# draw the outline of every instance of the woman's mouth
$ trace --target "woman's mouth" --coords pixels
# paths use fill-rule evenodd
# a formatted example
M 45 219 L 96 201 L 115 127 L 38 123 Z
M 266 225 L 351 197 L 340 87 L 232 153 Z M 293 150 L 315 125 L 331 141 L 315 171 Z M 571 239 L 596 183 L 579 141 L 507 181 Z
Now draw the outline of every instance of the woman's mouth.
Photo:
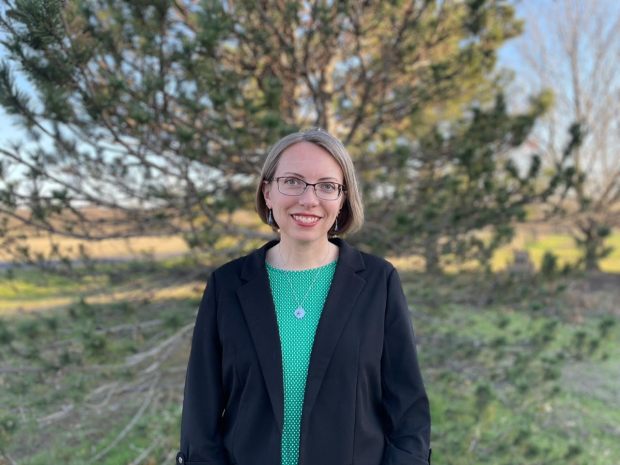
M 318 223 L 321 218 L 317 216 L 311 215 L 303 215 L 293 214 L 291 216 L 297 224 L 307 227 L 309 226 L 313 226 Z

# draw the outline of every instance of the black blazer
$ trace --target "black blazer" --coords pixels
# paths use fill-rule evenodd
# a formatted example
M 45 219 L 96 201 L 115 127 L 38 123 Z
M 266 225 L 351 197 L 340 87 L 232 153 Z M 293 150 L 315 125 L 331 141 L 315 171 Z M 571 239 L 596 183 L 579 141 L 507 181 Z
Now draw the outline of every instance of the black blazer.
M 341 248 L 331 287 L 317 328 L 309 365 L 301 423 L 299 465 L 425 465 L 430 463 L 430 420 L 429 405 L 419 368 L 409 311 L 397 272 L 389 262 L 354 249 L 341 239 L 329 239 Z M 223 265 L 211 274 L 197 316 L 186 377 L 181 427 L 180 449 L 176 464 L 243 465 L 279 465 L 281 461 L 281 436 L 283 425 L 283 379 L 280 342 L 275 311 L 265 264 L 265 253 L 278 242 L 273 240 L 251 254 Z

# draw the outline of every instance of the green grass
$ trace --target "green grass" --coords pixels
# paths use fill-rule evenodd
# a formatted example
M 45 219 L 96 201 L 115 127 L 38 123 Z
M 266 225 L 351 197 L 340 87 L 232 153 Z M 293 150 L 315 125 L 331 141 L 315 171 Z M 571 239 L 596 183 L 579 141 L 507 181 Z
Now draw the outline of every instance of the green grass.
M 585 299 L 576 285 L 588 276 L 568 277 L 553 281 L 499 274 L 489 276 L 473 272 L 434 277 L 401 271 L 419 345 L 420 362 L 431 401 L 434 463 L 446 465 L 555 465 L 607 465 L 620 463 L 620 390 L 620 316 L 615 305 L 601 306 L 596 299 Z M 135 425 L 96 464 L 128 465 L 146 449 L 144 464 L 170 462 L 178 445 L 180 406 L 191 331 L 185 334 L 157 366 L 152 365 L 156 358 L 148 358 L 136 365 L 121 367 L 133 355 L 147 352 L 194 320 L 199 293 L 194 298 L 119 302 L 96 305 L 74 302 L 69 308 L 4 318 L 0 323 L 0 366 L 40 370 L 0 374 L 0 448 L 22 465 L 57 463 L 83 465 L 111 444 L 130 422 L 153 386 L 153 399 Z M 195 264 L 180 261 L 161 264 L 137 264 L 109 265 L 75 278 L 49 278 L 22 270 L 12 278 L 24 289 L 34 285 L 40 293 L 36 298 L 74 293 L 90 283 L 104 283 L 111 291 L 128 283 L 152 286 L 168 275 L 194 277 Z M 74 407 L 65 415 L 43 424 L 39 420 L 61 411 L 70 404 Z M 607 302 L 619 302 L 620 288 L 604 296 Z M 104 389 L 115 384 L 119 389 Z M 103 331 L 115 327 L 123 330 Z
M 93 300 L 99 302 L 109 300 L 106 296 L 110 296 L 115 293 L 133 293 L 137 290 L 143 290 L 146 295 L 147 290 L 173 288 L 178 283 L 192 282 L 201 283 L 205 282 L 210 269 L 197 261 L 196 257 L 180 257 L 158 262 L 148 262 L 101 263 L 89 268 L 77 268 L 64 274 L 32 269 L 20 269 L 4 272 L 0 277 L 0 316 L 9 316 L 14 314 L 44 310 L 49 311 L 65 308 L 82 299 Z
M 0 452 L 5 450 L 21 464 L 31 465 L 52 463 L 85 464 L 97 453 L 107 447 L 126 426 L 140 407 L 151 387 L 156 387 L 151 402 L 144 414 L 116 445 L 95 464 L 128 464 L 157 439 L 157 444 L 150 453 L 165 455 L 178 446 L 172 443 L 178 441 L 178 414 L 183 378 L 180 368 L 186 363 L 188 336 L 180 340 L 180 348 L 168 354 L 159 371 L 148 368 L 156 359 L 148 356 L 142 363 L 124 367 L 124 362 L 137 353 L 146 353 L 179 330 L 179 325 L 193 321 L 197 304 L 195 298 L 144 304 L 131 308 L 132 304 L 125 303 L 91 306 L 77 304 L 63 314 L 57 314 L 60 324 L 52 332 L 40 315 L 17 316 L 1 322 L 4 332 L 12 335 L 11 343 L 0 346 L 2 366 L 19 368 L 30 367 L 36 370 L 0 375 L 3 388 L 0 398 L 3 408 L 0 418 Z M 101 333 L 102 329 L 149 322 L 156 324 L 146 326 Z M 39 421 L 64 410 L 67 406 L 71 407 L 67 414 L 47 423 Z M 34 351 L 34 357 L 15 353 L 14 348 Z M 23 331 L 23 327 L 40 325 L 38 331 Z M 103 386 L 122 386 L 97 394 Z M 163 372 L 177 373 L 171 378 L 164 377 Z M 72 356 L 63 359 L 65 351 Z M 7 423 L 18 428 L 6 428 Z M 103 341 L 102 346 L 92 341 Z
M 123 412 L 116 416 L 116 425 L 112 424 L 105 428 L 100 425 L 87 424 L 76 430 L 63 432 L 56 437 L 47 450 L 43 450 L 31 456 L 23 463 L 27 465 L 46 465 L 50 463 L 88 463 L 100 453 L 113 444 L 113 448 L 94 463 L 102 465 L 115 465 L 131 463 L 139 454 L 143 450 L 147 448 L 155 441 L 157 445 L 152 450 L 151 457 L 159 455 L 164 457 L 172 450 L 176 449 L 178 445 L 174 443 L 172 433 L 176 429 L 180 410 L 169 405 L 163 410 L 159 410 L 155 413 L 144 415 L 131 430 L 124 434 L 124 426 L 131 421 L 132 415 L 141 406 L 126 404 Z
M 68 270 L 59 268 L 58 271 L 22 268 L 0 271 L 0 298 L 8 298 L 15 297 L 17 287 L 20 294 L 33 292 L 46 296 L 51 296 L 71 292 L 84 286 L 95 285 L 108 285 L 122 283 L 142 277 L 152 277 L 161 274 L 177 273 L 182 274 L 192 273 L 204 266 L 199 258 L 193 255 L 168 258 L 160 261 L 130 261 L 114 263 L 98 262 L 88 267 L 78 267 Z
M 431 286 L 423 276 L 406 275 L 409 300 L 414 306 L 414 323 L 420 342 L 420 359 L 431 401 L 433 420 L 433 455 L 437 463 L 458 465 L 481 464 L 551 464 L 555 463 L 607 465 L 620 462 L 619 410 L 609 407 L 620 403 L 620 387 L 616 381 L 620 375 L 620 319 L 618 314 L 591 313 L 580 322 L 572 322 L 571 296 L 565 292 L 566 286 L 542 282 L 528 283 L 524 290 L 514 283 L 511 287 L 522 295 L 487 305 L 477 305 L 477 294 L 489 292 L 477 277 L 471 283 L 476 292 L 460 294 L 460 303 L 436 304 L 444 300 L 454 300 L 457 279 L 444 278 Z M 499 282 L 490 286 L 500 286 L 499 295 L 506 292 Z
M 0 281 L 0 300 L 11 301 L 23 299 L 25 295 L 31 300 L 42 299 L 62 295 L 67 295 L 67 293 L 76 293 L 102 283 L 100 277 L 90 276 L 86 276 L 78 280 L 73 277 L 60 276 L 33 270 L 18 270 L 10 273 L 4 272 L 4 275 Z

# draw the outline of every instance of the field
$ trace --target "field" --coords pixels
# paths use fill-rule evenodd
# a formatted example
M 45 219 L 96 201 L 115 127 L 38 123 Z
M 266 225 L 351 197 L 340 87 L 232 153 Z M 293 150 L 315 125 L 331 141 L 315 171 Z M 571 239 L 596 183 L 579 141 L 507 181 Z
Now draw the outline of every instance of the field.
M 402 276 L 419 345 L 420 360 L 432 405 L 434 463 L 447 465 L 518 464 L 620 465 L 620 275 L 611 273 L 573 274 L 546 280 L 540 276 L 516 276 L 500 271 L 489 276 L 472 269 L 430 278 L 411 265 L 412 260 L 395 260 Z M 209 270 L 197 257 L 141 260 L 101 265 L 62 277 L 25 269 L 8 273 L 0 283 L 0 400 L 0 464 L 41 465 L 49 463 L 127 465 L 171 463 L 177 450 L 184 374 L 195 313 Z M 536 254 L 552 246 L 555 253 L 563 257 L 563 238 L 542 236 L 525 244 L 536 262 Z M 608 271 L 619 265 L 618 252 L 608 260 Z
M 83 248 L 87 256 L 95 260 L 108 259 L 116 260 L 135 259 L 162 259 L 181 256 L 191 252 L 186 243 L 181 236 L 143 237 L 94 241 L 90 243 L 56 235 L 36 235 L 31 231 L 29 237 L 24 243 L 33 255 L 39 254 L 49 258 L 53 243 L 58 248 L 63 256 L 72 259 L 81 259 L 80 249 Z M 539 268 L 545 252 L 553 252 L 557 257 L 559 266 L 574 265 L 579 257 L 579 252 L 565 227 L 546 224 L 517 225 L 515 236 L 511 242 L 497 250 L 491 260 L 492 270 L 497 271 L 503 270 L 512 263 L 514 251 L 527 251 L 535 267 Z M 615 230 L 607 240 L 606 245 L 613 247 L 612 253 L 600 262 L 602 272 L 620 273 L 620 230 Z M 254 212 L 238 211 L 229 216 L 223 217 L 223 221 L 227 220 L 239 225 L 266 233 L 270 231 L 268 227 L 260 222 Z M 400 257 L 389 257 L 403 269 L 420 271 L 424 265 L 421 257 L 416 256 Z M 447 263 L 443 267 L 450 272 L 457 272 L 464 269 L 475 270 L 478 266 L 474 263 L 455 265 Z M 0 249 L 0 263 L 10 261 L 11 257 L 6 251 Z M 96 218 L 104 214 L 99 210 L 87 213 L 87 217 Z M 480 238 L 486 238 L 483 233 Z M 222 243 L 227 243 L 225 238 Z

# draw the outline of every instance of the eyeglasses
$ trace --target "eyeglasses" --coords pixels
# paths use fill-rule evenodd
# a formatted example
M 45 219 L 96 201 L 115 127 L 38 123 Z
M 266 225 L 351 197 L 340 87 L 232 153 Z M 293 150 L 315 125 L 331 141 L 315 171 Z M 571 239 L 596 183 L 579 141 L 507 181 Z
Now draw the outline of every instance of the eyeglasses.
M 342 192 L 346 192 L 345 187 L 339 183 L 329 182 L 308 183 L 296 177 L 279 177 L 274 179 L 276 180 L 279 192 L 284 195 L 293 196 L 300 196 L 305 192 L 308 186 L 312 186 L 318 198 L 324 200 L 337 200 L 340 196 Z

